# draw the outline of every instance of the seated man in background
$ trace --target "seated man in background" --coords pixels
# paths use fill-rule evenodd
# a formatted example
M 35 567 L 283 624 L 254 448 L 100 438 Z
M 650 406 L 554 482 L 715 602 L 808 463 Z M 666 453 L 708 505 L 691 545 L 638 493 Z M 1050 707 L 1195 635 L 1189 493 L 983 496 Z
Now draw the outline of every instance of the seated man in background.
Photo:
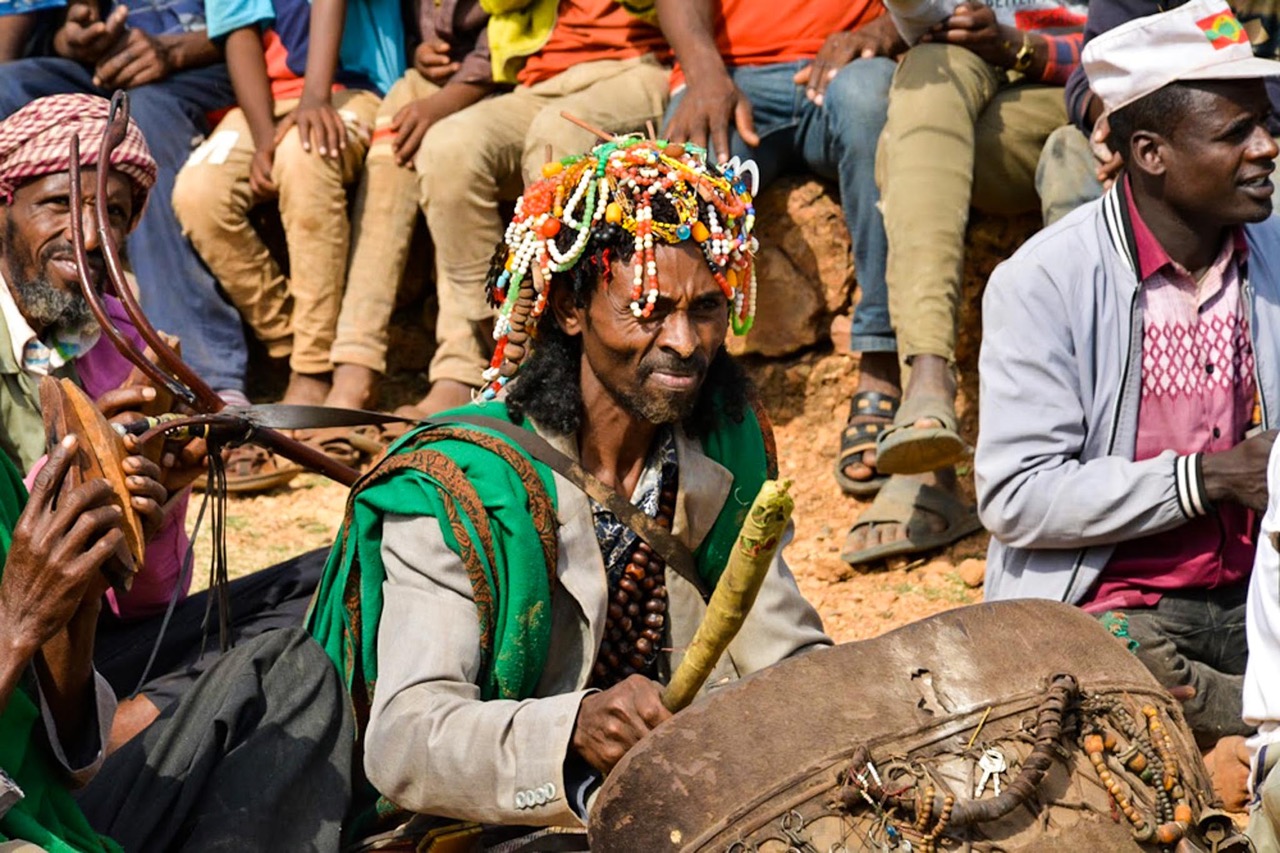
M 363 738 L 365 772 L 386 803 L 420 814 L 518 827 L 583 825 L 591 792 L 629 749 L 671 714 L 658 697 L 706 612 L 706 597 L 719 581 L 748 507 L 773 469 L 770 428 L 749 402 L 748 380 L 723 347 L 731 316 L 736 329 L 749 328 L 754 312 L 754 244 L 741 179 L 735 184 L 690 147 L 633 138 L 602 144 L 585 156 L 568 157 L 525 192 L 491 272 L 492 295 L 503 302 L 494 364 L 485 374 L 484 397 L 509 387 L 507 397 L 456 412 L 486 416 L 537 433 L 678 540 L 684 564 L 671 565 L 626 521 L 539 461 L 529 464 L 518 438 L 463 428 L 440 433 L 427 428 L 410 433 L 352 496 L 343 540 L 335 546 L 311 625 L 368 715 Z M 773 557 L 753 608 L 708 683 L 739 677 L 830 642 L 779 553 Z
M 155 388 L 131 379 L 131 366 L 102 333 L 80 289 L 70 237 L 70 216 L 82 216 L 91 277 L 99 288 L 107 276 L 93 212 L 100 142 L 107 122 L 109 103 L 96 95 L 72 94 L 40 98 L 0 123 L 0 449 L 19 470 L 35 474 L 47 440 L 39 405 L 38 382 L 45 375 L 74 378 L 107 415 L 136 421 L 136 411 L 155 396 Z M 144 686 L 143 682 L 165 609 L 173 599 L 185 596 L 191 582 L 190 547 L 185 530 L 190 481 L 203 473 L 203 442 L 168 445 L 160 482 L 172 497 L 155 511 L 144 565 L 128 594 L 110 592 L 98 626 L 95 662 L 122 701 L 112 742 L 122 742 L 183 695 L 218 655 L 218 642 L 203 643 L 206 594 L 190 597 L 177 604 Z M 323 553 L 315 552 L 231 583 L 231 640 L 242 640 L 276 627 L 299 626 L 323 564 Z M 130 120 L 123 143 L 112 152 L 107 196 L 114 241 L 119 246 L 138 222 L 158 170 L 137 125 Z M 70 210 L 70 139 L 79 134 L 84 211 Z M 107 314 L 142 349 L 142 339 L 114 296 L 103 296 Z
M 4 557 L 0 585 L 0 635 L 7 653 L 0 657 L 0 842 L 28 842 L 45 851 L 280 850 L 336 851 L 350 787 L 352 723 L 340 682 L 315 643 L 297 629 L 265 635 L 234 650 L 206 673 L 187 697 L 139 737 L 108 756 L 106 746 L 116 706 L 114 694 L 93 666 L 95 625 L 107 583 L 102 567 L 122 551 L 121 512 L 106 481 L 94 478 L 73 489 L 66 476 L 79 449 L 74 434 L 55 449 L 34 483 L 29 501 L 15 466 L 0 454 L 0 541 Z M 88 784 L 73 797 L 70 787 Z
M 652 0 L 523 0 L 500 4 L 502 11 L 490 16 L 487 31 L 494 83 L 515 86 L 512 91 L 480 102 L 435 123 L 420 145 L 415 159 L 420 203 L 433 240 L 439 312 L 436 327 L 436 349 L 427 373 L 432 388 L 422 400 L 399 413 L 416 418 L 469 402 L 493 349 L 493 313 L 485 301 L 485 284 L 495 246 L 502 240 L 504 222 L 498 205 L 541 177 L 544 164 L 588 148 L 595 135 L 561 118 L 562 110 L 605 131 L 624 133 L 643 130 L 648 122 L 660 122 L 668 91 L 667 47 L 659 30 L 638 15 L 652 6 Z
M 878 150 L 876 169 L 888 242 L 887 279 L 890 311 L 906 380 L 900 408 L 876 438 L 875 466 L 879 473 L 894 475 L 851 527 L 841 557 L 854 565 L 941 548 L 982 526 L 959 492 L 954 465 L 966 457 L 969 449 L 957 430 L 955 362 L 967 225 L 971 208 L 1006 216 L 1038 210 L 1034 176 L 1046 137 L 1066 121 L 1061 88 L 1077 61 L 1085 7 L 1079 2 L 1047 0 L 1025 4 L 960 3 L 946 19 L 926 29 L 902 59 L 889 96 L 888 117 Z
M 986 327 L 980 361 L 982 408 L 975 470 L 981 518 L 992 534 L 985 587 L 989 599 L 1040 597 L 1076 603 L 1128 641 L 1159 682 L 1182 700 L 1185 714 L 1202 750 L 1252 729 L 1241 720 L 1241 692 L 1246 660 L 1244 599 L 1255 550 L 1256 514 L 1266 506 L 1266 459 L 1275 437 L 1274 418 L 1280 404 L 1280 365 L 1270 355 L 1280 350 L 1280 221 L 1270 217 L 1276 145 L 1265 125 L 1271 111 L 1263 78 L 1280 74 L 1280 63 L 1257 59 L 1224 0 L 1196 0 L 1169 12 L 1132 21 L 1094 38 L 1083 53 L 1090 84 L 1111 119 L 1110 144 L 1125 166 L 1111 190 L 1036 236 L 992 274 L 982 308 Z
M 1064 213 L 1101 195 L 1104 187 L 1109 187 L 1121 167 L 1121 160 L 1107 145 L 1109 126 L 1100 100 L 1091 90 L 1083 69 L 1078 67 L 1066 84 L 1066 106 L 1071 124 L 1056 131 L 1050 137 L 1037 179 L 1037 189 L 1052 206 Z M 1280 15 L 1274 5 L 1237 2 L 1231 5 L 1251 43 L 1256 56 L 1275 60 L 1280 59 Z M 1168 9 L 1177 4 L 1159 3 L 1154 0 L 1091 0 L 1084 35 L 1085 44 L 1095 36 L 1130 20 Z M 1266 84 L 1274 110 L 1267 123 L 1273 137 L 1280 134 L 1280 118 L 1274 108 L 1280 101 L 1280 80 L 1268 79 Z
M 350 233 L 346 188 L 356 180 L 367 149 L 380 99 L 404 70 L 404 36 L 398 0 L 209 0 L 209 36 L 224 47 L 239 102 L 183 168 L 174 189 L 173 205 L 186 233 L 273 358 L 289 358 L 290 376 L 282 403 L 322 404 L 330 387 L 332 370 L 330 357 L 344 285 Z M 277 198 L 288 251 L 287 277 L 248 217 L 255 205 Z M 228 467 L 260 468 L 264 481 L 287 482 L 287 472 L 237 452 Z
M 331 354 L 333 382 L 324 404 L 348 408 L 369 408 L 377 403 L 378 386 L 387 369 L 389 328 L 399 286 L 406 267 L 420 200 L 418 177 L 430 164 L 416 165 L 422 142 L 442 120 L 480 100 L 494 90 L 486 29 L 488 16 L 477 0 L 452 0 L 444 3 L 420 3 L 419 20 L 421 42 L 415 52 L 414 63 L 392 87 L 379 110 L 356 196 L 351 223 L 351 250 L 345 290 Z M 348 429 L 317 431 L 313 440 L 330 454 L 346 445 L 349 458 L 342 460 L 358 464 L 357 450 L 347 442 Z M 452 294 L 444 294 L 444 304 L 457 300 Z
M 755 159 L 762 187 L 787 170 L 809 170 L 839 183 L 840 201 L 852 243 L 854 266 L 861 294 L 852 319 L 850 349 L 860 353 L 859 378 L 836 463 L 836 479 L 846 493 L 862 497 L 874 495 L 886 478 L 875 475 L 873 450 L 877 433 L 892 417 L 898 403 L 898 360 L 884 277 L 887 247 L 874 171 L 877 144 L 885 122 L 890 84 L 897 65 L 892 59 L 906 47 L 879 0 L 792 3 L 783 12 L 773 0 L 657 0 L 660 21 L 679 61 L 674 77 L 676 87 L 667 114 L 667 136 L 711 146 L 722 163 L 731 156 Z M 805 99 L 797 100 L 798 86 L 805 87 Z
M 201 0 L 156 3 L 134 0 L 101 8 L 96 0 L 73 0 L 66 8 L 64 21 L 53 39 L 54 55 L 25 59 L 0 67 L 0 120 L 36 99 L 50 95 L 78 93 L 108 96 L 119 87 L 130 93 L 130 112 L 145 134 L 158 165 L 156 192 L 128 243 L 128 260 L 138 281 L 140 301 L 154 325 L 181 340 L 184 357 L 230 404 L 243 404 L 248 356 L 238 311 L 219 293 L 218 285 L 183 235 L 169 202 L 178 171 L 209 130 L 208 118 L 234 104 L 234 94 L 220 53 L 205 34 L 205 9 Z

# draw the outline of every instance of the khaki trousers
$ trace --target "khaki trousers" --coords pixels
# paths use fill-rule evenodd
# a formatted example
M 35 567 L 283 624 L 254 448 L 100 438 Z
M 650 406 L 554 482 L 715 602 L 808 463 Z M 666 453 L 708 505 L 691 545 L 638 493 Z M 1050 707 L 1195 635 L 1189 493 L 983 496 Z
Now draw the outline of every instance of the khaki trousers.
M 385 374 L 390 322 L 399 285 L 404 272 L 419 206 L 418 177 L 412 166 L 399 167 L 394 156 L 395 135 L 390 128 L 395 115 L 408 103 L 434 95 L 440 87 L 426 80 L 416 69 L 409 69 L 387 94 L 377 112 L 373 135 L 357 190 L 351 224 L 351 252 L 344 295 L 331 357 L 333 364 L 355 364 Z
M 1258 851 L 1273 851 L 1280 850 L 1280 768 L 1280 762 L 1274 757 L 1280 753 L 1280 744 L 1272 744 L 1267 747 L 1267 752 L 1262 781 L 1254 792 L 1254 801 L 1250 806 L 1249 822 L 1245 833 L 1254 844 Z
M 989 213 L 1010 215 L 1039 209 L 1034 183 L 1038 159 L 1047 137 L 1067 120 L 1062 87 L 1009 81 L 1006 71 L 994 68 L 965 47 L 924 43 L 906 52 L 891 87 L 887 122 L 878 147 L 876 169 L 888 246 L 886 277 L 891 317 L 904 363 L 917 355 L 935 355 L 954 360 L 966 228 L 970 206 Z
M 367 149 L 369 133 L 380 100 L 373 93 L 351 90 L 335 93 L 332 100 L 348 125 L 347 145 L 339 159 L 332 159 L 303 151 L 297 129 L 291 130 L 276 148 L 272 176 L 279 190 L 279 208 L 288 250 L 290 274 L 287 279 L 247 217 L 255 202 L 248 187 L 254 144 L 242 110 L 229 113 L 178 174 L 172 204 L 185 233 L 272 357 L 290 356 L 291 370 L 309 375 L 331 371 L 330 353 L 341 303 L 348 251 L 349 227 L 345 186 L 355 180 Z M 277 118 L 285 116 L 298 102 L 285 100 L 274 105 Z
M 538 179 L 549 147 L 553 158 L 588 151 L 597 141 L 595 136 L 560 117 L 562 109 L 611 133 L 644 131 L 646 121 L 660 122 L 668 93 L 668 71 L 649 55 L 624 61 L 606 60 L 579 64 L 550 80 L 487 99 L 440 121 L 425 137 L 415 160 L 421 203 L 435 248 L 438 298 L 437 349 L 428 373 L 432 382 L 447 379 L 477 386 L 493 346 L 489 331 L 493 314 L 485 300 L 484 286 L 494 249 L 503 237 L 505 224 L 499 210 L 499 201 L 518 197 L 524 183 Z

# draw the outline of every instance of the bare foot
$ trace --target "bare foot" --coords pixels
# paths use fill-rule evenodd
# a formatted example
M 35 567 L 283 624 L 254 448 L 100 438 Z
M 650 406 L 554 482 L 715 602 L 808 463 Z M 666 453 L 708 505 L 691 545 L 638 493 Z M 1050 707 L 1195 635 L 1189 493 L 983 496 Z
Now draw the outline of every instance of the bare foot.
M 288 404 L 307 405 L 323 405 L 329 393 L 331 374 L 306 374 L 291 372 L 289 382 L 281 402 Z
M 845 545 L 845 551 L 852 553 L 926 533 L 937 533 L 946 529 L 948 520 L 924 507 L 915 507 L 909 522 L 897 523 L 876 521 L 851 530 Z M 915 480 L 948 492 L 959 500 L 963 500 L 959 493 L 954 469 L 947 468 L 921 475 L 895 475 L 905 480 Z
M 954 374 L 947 360 L 941 356 L 929 355 L 917 355 L 912 359 L 909 380 L 903 397 L 904 403 L 915 396 L 944 399 L 954 401 L 957 389 Z M 913 428 L 936 428 L 944 425 L 935 418 L 921 418 L 912 423 Z
M 893 352 L 868 352 L 860 355 L 859 380 L 855 393 L 874 392 L 896 397 L 901 394 L 899 365 L 897 354 Z M 866 481 L 875 476 L 875 449 L 862 452 L 861 461 L 852 461 L 844 467 L 844 472 L 851 480 Z M 870 423 L 888 423 L 890 419 L 877 414 L 863 414 L 851 417 L 847 423 L 851 425 Z
M 159 709 L 146 695 L 139 695 L 119 701 L 106 748 L 106 754 L 110 755 L 152 723 L 159 715 Z
M 396 410 L 397 415 L 408 418 L 428 418 L 442 411 L 470 403 L 475 388 L 466 384 L 452 380 L 439 380 L 434 383 L 426 396 L 416 404 L 411 406 L 403 406 Z
M 1228 736 L 1220 739 L 1203 757 L 1211 779 L 1214 792 L 1222 801 L 1224 810 L 1238 812 L 1245 811 L 1249 800 L 1247 788 L 1250 770 L 1249 756 L 1244 736 Z
M 366 409 L 376 405 L 381 374 L 364 366 L 352 364 L 337 364 L 332 375 L 332 385 L 323 404 L 329 406 L 344 408 Z

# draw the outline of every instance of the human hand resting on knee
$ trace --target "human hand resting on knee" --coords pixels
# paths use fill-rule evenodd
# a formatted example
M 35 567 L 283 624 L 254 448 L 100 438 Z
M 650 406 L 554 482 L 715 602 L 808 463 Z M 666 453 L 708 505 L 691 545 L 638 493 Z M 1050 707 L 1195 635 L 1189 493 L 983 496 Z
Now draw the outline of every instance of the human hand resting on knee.
M 828 36 L 811 64 L 799 70 L 793 79 L 796 84 L 806 87 L 806 97 L 818 105 L 822 105 L 827 87 L 843 67 L 858 59 L 870 59 L 878 56 L 895 57 L 907 47 L 890 16 L 883 15 L 873 21 L 852 31 L 837 32 Z
M 609 689 L 586 696 L 581 703 L 571 742 L 572 748 L 591 766 L 606 775 L 632 747 L 672 715 L 661 702 L 661 685 L 640 675 L 633 675 Z

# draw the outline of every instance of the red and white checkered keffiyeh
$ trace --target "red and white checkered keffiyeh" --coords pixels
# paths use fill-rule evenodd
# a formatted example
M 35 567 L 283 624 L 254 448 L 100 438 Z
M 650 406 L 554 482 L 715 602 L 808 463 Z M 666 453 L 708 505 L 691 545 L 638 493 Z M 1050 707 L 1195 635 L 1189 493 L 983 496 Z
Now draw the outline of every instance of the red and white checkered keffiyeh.
M 11 204 L 14 190 L 30 180 L 70 169 L 70 140 L 78 133 L 80 141 L 80 164 L 87 167 L 96 164 L 109 113 L 110 102 L 102 97 L 85 94 L 62 94 L 36 99 L 0 123 L 0 200 Z M 111 166 L 132 179 L 135 218 L 139 215 L 156 177 L 156 164 L 136 123 L 130 118 L 124 141 L 112 152 Z

